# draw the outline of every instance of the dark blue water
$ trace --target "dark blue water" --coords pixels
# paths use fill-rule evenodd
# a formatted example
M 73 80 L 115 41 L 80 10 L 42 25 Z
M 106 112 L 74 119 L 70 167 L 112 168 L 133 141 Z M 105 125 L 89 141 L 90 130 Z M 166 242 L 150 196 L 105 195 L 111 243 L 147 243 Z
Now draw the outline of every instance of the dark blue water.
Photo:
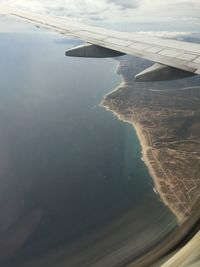
M 139 224 L 143 226 L 145 238 L 149 230 L 155 240 L 160 238 L 174 227 L 175 221 L 174 217 L 162 204 L 154 193 L 152 181 L 144 164 L 141 160 L 141 148 L 133 128 L 127 124 L 118 120 L 109 112 L 98 106 L 103 96 L 117 86 L 120 80 L 116 73 L 117 62 L 111 59 L 105 60 L 99 60 L 72 58 L 65 57 L 64 53 L 66 49 L 78 43 L 78 41 L 66 40 L 58 35 L 39 33 L 23 34 L 1 33 L 0 38 L 0 154 L 0 191 L 2 204 L 7 198 L 9 203 L 7 208 L 8 212 L 16 209 L 16 217 L 13 222 L 24 224 L 27 230 L 24 239 L 15 251 L 24 257 L 39 254 L 47 250 L 63 244 L 68 245 L 87 233 L 117 219 L 130 210 L 135 210 L 136 240 Z M 154 225 L 152 233 L 149 222 L 158 222 L 157 217 L 160 213 L 160 224 Z M 145 211 L 148 205 L 154 209 L 150 214 L 143 213 L 143 207 Z M 150 237 L 148 245 L 152 243 Z M 163 234 L 163 225 L 166 229 Z

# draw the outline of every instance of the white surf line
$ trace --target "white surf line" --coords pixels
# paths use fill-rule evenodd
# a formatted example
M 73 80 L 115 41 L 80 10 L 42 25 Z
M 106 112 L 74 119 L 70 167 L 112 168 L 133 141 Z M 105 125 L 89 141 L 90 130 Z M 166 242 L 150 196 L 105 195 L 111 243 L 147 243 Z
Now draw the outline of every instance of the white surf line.
M 187 87 L 181 88 L 170 89 L 168 88 L 160 90 L 162 89 L 147 89 L 145 90 L 157 92 L 162 92 L 171 91 L 180 90 L 180 91 L 184 90 L 199 89 L 200 89 L 200 86 L 195 86 L 191 87 Z

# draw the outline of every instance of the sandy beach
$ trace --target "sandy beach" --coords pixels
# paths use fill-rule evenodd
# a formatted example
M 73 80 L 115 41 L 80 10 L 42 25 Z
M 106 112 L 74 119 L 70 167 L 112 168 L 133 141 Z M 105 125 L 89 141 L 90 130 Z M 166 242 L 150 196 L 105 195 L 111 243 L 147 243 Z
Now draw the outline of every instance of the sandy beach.
M 147 141 L 145 134 L 143 133 L 145 130 L 140 123 L 132 121 L 130 121 L 126 119 L 122 116 L 116 112 L 112 110 L 107 106 L 105 106 L 101 103 L 100 105 L 106 109 L 106 110 L 111 111 L 114 115 L 115 116 L 122 121 L 128 123 L 132 125 L 136 132 L 138 139 L 140 143 L 141 147 L 142 158 L 145 164 L 146 165 L 150 175 L 152 177 L 155 187 L 155 188 L 158 193 L 164 204 L 170 208 L 172 210 L 173 208 L 169 206 L 166 200 L 162 197 L 161 190 L 159 182 L 159 178 L 156 173 L 148 157 L 147 152 L 150 148 Z M 119 86 L 110 93 L 108 94 L 112 94 L 112 92 L 116 91 L 120 88 L 122 88 L 125 84 L 124 80 Z M 175 210 L 172 211 L 175 212 Z

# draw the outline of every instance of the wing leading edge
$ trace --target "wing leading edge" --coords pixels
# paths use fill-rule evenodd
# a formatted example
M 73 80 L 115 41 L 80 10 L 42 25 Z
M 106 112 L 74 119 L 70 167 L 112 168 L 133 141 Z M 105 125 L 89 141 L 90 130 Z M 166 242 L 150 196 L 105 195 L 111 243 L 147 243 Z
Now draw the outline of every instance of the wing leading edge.
M 159 64 L 157 64 L 137 75 L 137 80 L 143 81 L 145 80 L 158 80 L 159 76 L 161 80 L 166 79 L 172 79 L 185 77 L 197 74 L 200 74 L 200 44 L 160 38 L 154 37 L 147 37 L 139 35 L 135 33 L 114 31 L 106 29 L 75 22 L 68 18 L 45 15 L 40 15 L 32 12 L 24 11 L 9 7 L 1 6 L 0 9 L 0 14 L 9 16 L 21 21 L 29 22 L 37 26 L 40 26 L 62 34 L 66 36 L 80 39 L 86 42 L 88 44 L 74 48 L 73 48 L 66 52 L 66 55 L 70 56 L 95 57 L 110 57 L 119 56 L 125 54 L 129 54 L 150 60 Z

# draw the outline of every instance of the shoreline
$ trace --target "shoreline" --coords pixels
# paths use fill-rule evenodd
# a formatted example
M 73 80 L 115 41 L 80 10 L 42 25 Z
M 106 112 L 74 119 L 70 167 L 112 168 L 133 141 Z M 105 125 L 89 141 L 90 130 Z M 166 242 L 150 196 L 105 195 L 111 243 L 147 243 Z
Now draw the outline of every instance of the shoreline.
M 127 119 L 124 118 L 123 115 L 118 114 L 116 111 L 114 111 L 107 106 L 103 105 L 101 102 L 100 106 L 104 108 L 108 111 L 112 112 L 114 116 L 118 118 L 120 120 L 131 125 L 135 131 L 139 142 L 141 147 L 141 153 L 142 157 L 141 159 L 144 163 L 150 176 L 153 181 L 153 185 L 152 189 L 155 188 L 157 192 L 157 195 L 165 206 L 176 216 L 177 223 L 180 225 L 188 218 L 185 218 L 179 214 L 178 214 L 176 209 L 169 205 L 169 204 L 166 199 L 162 196 L 162 192 L 161 187 L 159 182 L 160 178 L 156 173 L 156 171 L 153 167 L 148 157 L 148 152 L 150 148 L 150 147 L 147 142 L 146 135 L 142 132 L 146 130 L 145 129 L 140 123 L 131 121 Z M 117 89 L 121 88 L 121 86 L 119 87 L 118 85 Z
M 118 74 L 120 76 L 121 80 L 120 84 L 115 88 L 104 96 L 103 99 L 99 105 L 101 107 L 102 107 L 113 114 L 115 117 L 122 121 L 131 125 L 135 131 L 139 142 L 140 143 L 141 151 L 142 158 L 141 159 L 144 163 L 147 168 L 150 175 L 153 180 L 155 186 L 156 191 L 159 187 L 157 179 L 159 179 L 156 175 L 151 165 L 147 155 L 148 147 L 147 140 L 146 142 L 145 136 L 142 132 L 144 129 L 140 124 L 132 121 L 130 121 L 127 119 L 123 118 L 123 116 L 111 109 L 107 106 L 103 104 L 103 103 L 107 96 L 108 96 L 115 92 L 121 88 L 123 88 L 126 84 L 125 80 L 123 75 L 118 73 L 118 72 L 120 65 L 120 60 L 118 64 L 117 63 L 116 74 Z M 166 203 L 164 204 L 167 206 L 168 206 Z
M 101 106 L 105 108 L 106 110 L 111 112 L 120 120 L 131 125 L 134 129 L 135 131 L 141 147 L 142 160 L 146 166 L 150 175 L 152 178 L 154 182 L 156 189 L 159 187 L 157 187 L 158 181 L 157 183 L 157 178 L 159 179 L 156 175 L 154 170 L 150 163 L 149 158 L 148 160 L 147 152 L 149 147 L 146 140 L 145 135 L 141 132 L 145 129 L 138 123 L 129 121 L 129 120 L 122 118 L 122 116 L 116 112 L 110 109 L 109 107 L 105 106 L 102 104 Z
M 122 87 L 124 87 L 126 83 L 123 75 L 119 73 L 118 72 L 118 71 L 120 67 L 120 61 L 118 61 L 115 71 L 115 74 L 119 76 L 121 80 L 117 86 L 118 87 L 116 87 L 112 90 L 107 93 L 103 96 L 103 100 L 98 104 L 99 106 L 105 108 L 106 110 L 106 106 L 103 106 L 102 103 L 105 98 L 109 95 L 115 92 Z M 112 110 L 108 109 L 108 111 L 114 112 Z
M 107 99 L 107 97 L 120 89 L 122 89 L 126 87 L 126 83 L 125 78 L 120 72 L 118 72 L 121 65 L 120 60 L 119 63 L 117 67 L 116 72 L 121 78 L 121 83 L 115 88 L 104 96 L 99 106 L 112 113 L 115 117 L 124 122 L 130 124 L 133 128 L 137 136 L 141 149 L 141 159 L 144 163 L 151 178 L 153 182 L 153 186 L 157 192 L 157 195 L 165 206 L 173 213 L 176 217 L 177 222 L 179 225 L 183 223 L 187 218 L 177 211 L 176 207 L 170 204 L 162 193 L 162 189 L 160 183 L 162 179 L 163 178 L 158 175 L 157 176 L 157 171 L 155 167 L 154 168 L 155 164 L 157 166 L 156 158 L 154 157 L 153 165 L 152 163 L 152 159 L 148 157 L 148 152 L 151 150 L 152 153 L 152 148 L 150 144 L 148 144 L 148 139 L 146 133 L 145 135 L 146 130 L 141 123 L 137 121 L 131 116 L 130 118 L 126 118 L 123 114 L 118 113 L 118 112 L 111 108 L 105 103 Z M 162 171 L 159 166 L 158 168 L 161 172 Z

